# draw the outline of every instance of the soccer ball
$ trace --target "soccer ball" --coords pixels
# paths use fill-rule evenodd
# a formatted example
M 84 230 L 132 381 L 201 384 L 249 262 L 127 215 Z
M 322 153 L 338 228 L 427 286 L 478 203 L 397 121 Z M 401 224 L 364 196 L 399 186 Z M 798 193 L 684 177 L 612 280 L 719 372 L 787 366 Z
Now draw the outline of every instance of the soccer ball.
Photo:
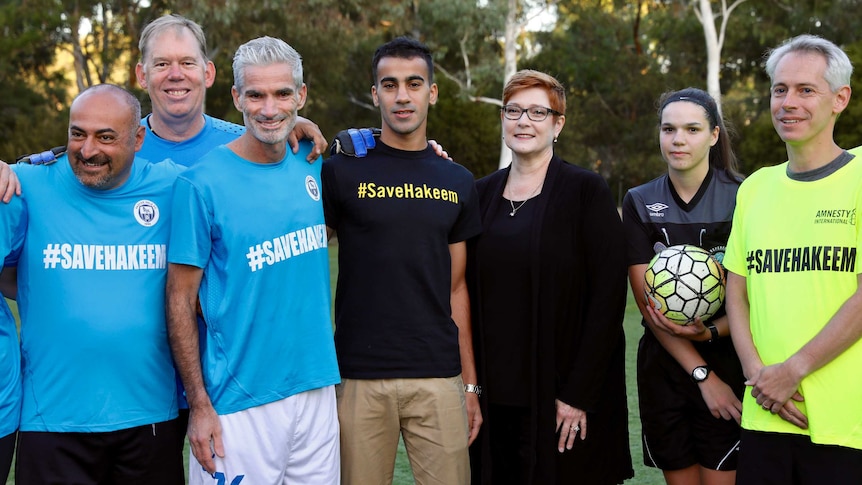
M 655 255 L 650 262 L 645 274 L 645 291 L 647 303 L 671 321 L 680 325 L 689 325 L 698 317 L 704 321 L 714 315 L 722 305 L 725 295 L 725 277 L 723 268 L 711 253 L 701 248 L 691 245 L 677 245 L 666 248 Z

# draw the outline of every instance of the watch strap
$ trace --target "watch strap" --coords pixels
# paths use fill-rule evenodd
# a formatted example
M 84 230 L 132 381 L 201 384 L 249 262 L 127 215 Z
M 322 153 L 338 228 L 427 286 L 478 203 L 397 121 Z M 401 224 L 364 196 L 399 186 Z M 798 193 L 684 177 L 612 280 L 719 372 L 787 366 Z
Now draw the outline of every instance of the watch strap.
M 473 384 L 465 384 L 464 387 L 464 391 L 468 393 L 474 393 L 478 396 L 481 396 L 482 390 L 481 386 Z
M 717 328 L 714 324 L 711 324 L 707 326 L 707 327 L 710 332 L 710 339 L 707 341 L 711 343 L 714 342 L 720 338 L 720 336 L 719 332 Z
M 693 382 L 698 383 L 698 384 L 705 381 L 711 373 L 711 369 L 706 365 L 702 365 L 694 368 L 691 373 L 690 376 Z M 700 371 L 704 372 L 703 378 L 698 378 L 697 375 Z

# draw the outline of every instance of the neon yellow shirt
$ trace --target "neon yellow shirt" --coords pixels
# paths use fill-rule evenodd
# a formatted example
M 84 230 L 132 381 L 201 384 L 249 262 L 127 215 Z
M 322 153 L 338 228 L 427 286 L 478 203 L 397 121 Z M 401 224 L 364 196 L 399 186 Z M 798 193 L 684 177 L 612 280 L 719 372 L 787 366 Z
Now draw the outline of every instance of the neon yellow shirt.
M 833 173 L 819 179 L 802 181 L 790 179 L 786 172 L 788 164 L 763 168 L 744 181 L 738 193 L 737 204 L 724 264 L 727 269 L 746 278 L 750 310 L 750 328 L 754 344 L 765 365 L 783 362 L 816 335 L 857 288 L 857 273 L 862 272 L 862 228 L 858 217 L 862 210 L 862 147 L 848 151 L 856 157 Z M 796 404 L 809 418 L 809 430 L 803 430 L 760 408 L 747 389 L 743 403 L 742 427 L 749 430 L 810 435 L 812 442 L 862 449 L 862 341 L 859 341 L 830 363 L 803 379 L 799 389 L 806 401 Z

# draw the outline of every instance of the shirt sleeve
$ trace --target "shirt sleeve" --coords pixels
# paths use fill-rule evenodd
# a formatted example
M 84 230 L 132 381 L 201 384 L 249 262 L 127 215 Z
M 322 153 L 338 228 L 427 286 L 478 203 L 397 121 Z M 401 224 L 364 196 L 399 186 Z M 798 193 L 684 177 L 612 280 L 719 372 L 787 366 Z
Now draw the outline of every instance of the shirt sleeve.
M 482 228 L 479 204 L 478 203 L 478 194 L 474 183 L 471 179 L 468 187 L 463 192 L 464 200 L 464 204 L 456 222 L 448 236 L 449 244 L 457 243 L 471 238 L 482 232 Z
M 744 181 L 737 194 L 736 207 L 734 212 L 731 230 L 722 264 L 727 270 L 745 277 L 747 273 L 746 268 L 744 238 L 745 226 L 744 215 L 746 211 L 746 185 Z
M 3 266 L 17 266 L 25 235 L 27 222 L 27 217 L 26 206 L 20 196 L 14 196 L 8 204 L 0 203 L 0 235 L 0 254 L 4 259 Z
M 649 262 L 655 254 L 653 247 L 655 242 L 650 240 L 648 227 L 643 222 L 637 209 L 637 197 L 633 192 L 629 191 L 625 195 L 622 206 L 622 216 L 624 232 L 625 231 L 627 263 L 629 266 L 639 264 L 645 264 Z
M 322 200 L 325 220 L 327 226 L 333 229 L 337 232 L 339 223 L 340 215 L 338 209 L 338 187 L 333 163 L 331 158 L 324 161 L 321 167 Z M 337 154 L 332 157 L 337 157 Z
M 193 184 L 184 177 L 179 177 L 173 186 L 172 217 L 170 241 L 168 252 L 168 263 L 183 264 L 204 268 L 208 262 L 212 248 L 212 235 L 213 231 L 211 214 L 203 197 Z

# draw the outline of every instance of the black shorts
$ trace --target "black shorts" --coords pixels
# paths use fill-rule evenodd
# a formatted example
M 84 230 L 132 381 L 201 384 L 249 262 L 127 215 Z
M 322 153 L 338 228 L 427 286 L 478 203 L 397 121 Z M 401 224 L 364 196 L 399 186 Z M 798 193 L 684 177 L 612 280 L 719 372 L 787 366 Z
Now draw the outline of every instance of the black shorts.
M 185 483 L 182 448 L 178 448 L 176 434 L 178 427 L 175 420 L 109 432 L 87 433 L 70 433 L 19 431 L 18 450 L 16 461 L 16 482 L 30 485 L 74 483 L 82 484 L 150 485 L 154 484 L 181 485 Z
M 639 344 L 637 373 L 640 416 L 642 424 L 643 459 L 645 465 L 665 470 L 678 470 L 697 464 L 705 468 L 724 471 L 736 470 L 741 429 L 735 421 L 716 418 L 712 415 L 703 398 L 698 386 L 690 376 L 662 346 L 648 329 Z M 744 376 L 730 338 L 723 338 L 712 344 L 697 345 L 698 350 L 711 368 L 735 393 L 741 400 L 744 390 Z
M 740 456 L 737 474 L 737 485 L 862 485 L 862 450 L 832 445 L 821 445 L 812 443 L 809 437 L 804 435 L 762 432 L 743 430 Z
M 14 432 L 6 436 L 0 437 L 0 484 L 5 484 L 8 478 L 15 447 L 16 437 L 16 433 Z

